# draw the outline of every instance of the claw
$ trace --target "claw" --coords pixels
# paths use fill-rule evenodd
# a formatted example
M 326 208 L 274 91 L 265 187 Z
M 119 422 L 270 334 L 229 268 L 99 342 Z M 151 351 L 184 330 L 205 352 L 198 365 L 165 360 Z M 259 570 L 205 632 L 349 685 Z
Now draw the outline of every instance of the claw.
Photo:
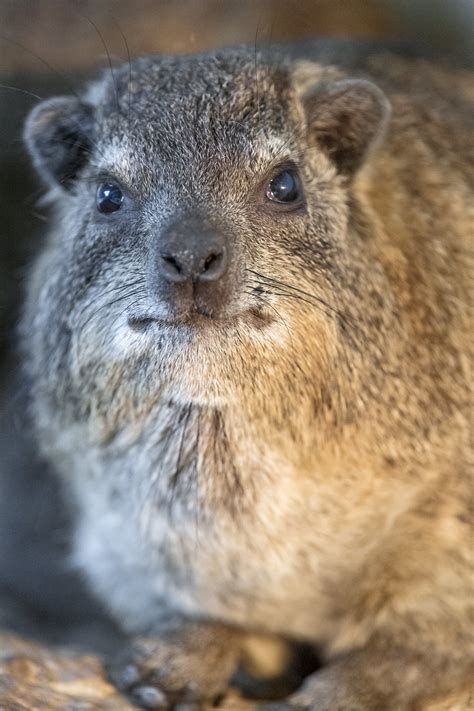
M 117 684 L 120 688 L 124 688 L 126 689 L 137 684 L 140 680 L 140 674 L 137 666 L 131 664 L 127 664 L 121 671 L 116 674 Z
M 158 711 L 168 709 L 169 707 L 165 694 L 155 687 L 149 686 L 139 686 L 132 690 L 132 696 L 137 703 L 144 709 L 150 709 Z

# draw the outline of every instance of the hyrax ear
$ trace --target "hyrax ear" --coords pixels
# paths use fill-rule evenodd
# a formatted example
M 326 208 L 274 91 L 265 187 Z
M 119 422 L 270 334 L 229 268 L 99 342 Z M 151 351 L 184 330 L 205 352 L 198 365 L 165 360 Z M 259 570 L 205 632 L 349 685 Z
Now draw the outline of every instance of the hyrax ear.
M 56 97 L 42 102 L 34 108 L 27 119 L 24 131 L 24 139 L 35 166 L 42 178 L 52 185 L 60 184 L 66 191 L 70 188 L 79 171 L 87 161 L 90 152 L 93 123 L 93 107 L 77 99 L 67 97 Z
M 310 129 L 317 142 L 335 163 L 340 173 L 351 177 L 363 163 L 370 149 L 383 135 L 390 113 L 390 104 L 381 90 L 369 81 L 361 80 L 341 80 L 319 84 L 305 92 L 302 98 Z

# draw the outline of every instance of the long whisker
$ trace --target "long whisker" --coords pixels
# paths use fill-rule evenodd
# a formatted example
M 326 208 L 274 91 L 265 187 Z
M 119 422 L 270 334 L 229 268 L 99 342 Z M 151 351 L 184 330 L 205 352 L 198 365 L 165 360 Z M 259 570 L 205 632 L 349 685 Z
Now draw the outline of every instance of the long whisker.
M 58 70 L 39 55 L 29 48 L 18 41 L 4 34 L 0 34 L 0 39 L 18 47 L 32 56 L 43 64 L 46 68 L 52 72 L 62 80 L 67 82 L 67 86 L 70 91 L 78 98 L 79 98 L 74 89 L 70 81 L 69 77 Z
M 271 291 L 267 290 L 265 293 L 276 296 L 280 296 L 296 300 L 310 305 L 318 309 L 322 313 L 326 316 L 330 318 L 334 318 L 335 314 L 329 311 L 322 306 L 317 302 L 310 299 L 305 298 L 299 294 L 286 290 L 279 288 L 279 290 L 272 289 Z
M 267 284 L 274 285 L 278 288 L 284 290 L 288 290 L 296 292 L 309 299 L 316 301 L 335 314 L 341 317 L 341 312 L 336 308 L 332 306 L 320 296 L 306 291 L 298 287 L 265 275 L 254 270 L 248 269 L 248 271 L 253 274 L 259 279 L 263 279 Z
M 67 89 L 78 101 L 82 101 L 81 97 L 74 88 L 73 84 L 71 82 L 70 77 L 60 71 L 46 60 L 35 52 L 20 42 L 4 34 L 0 34 L 0 40 L 2 40 L 20 48 L 20 49 L 36 59 L 44 65 L 47 69 L 58 77 L 61 81 L 66 82 Z M 94 123 L 101 132 L 102 126 L 94 119 Z M 42 97 L 36 97 L 40 99 Z
M 260 95 L 259 84 L 258 71 L 257 54 L 257 50 L 258 34 L 264 10 L 262 9 L 259 16 L 257 21 L 257 25 L 255 34 L 254 49 L 254 66 L 255 80 L 255 84 L 257 99 L 257 108 L 259 124 L 261 123 L 260 106 Z
M 263 280 L 263 284 L 260 285 L 272 288 L 275 295 L 285 296 L 297 300 L 319 307 L 322 312 L 329 317 L 336 317 L 343 323 L 345 327 L 359 330 L 357 326 L 350 317 L 346 316 L 341 310 L 331 305 L 321 297 L 306 291 L 287 283 L 262 274 L 254 270 L 248 269 L 247 271 L 257 276 L 258 278 Z M 275 289 L 279 289 L 278 293 Z
M 94 29 L 99 38 L 102 45 L 106 53 L 108 63 L 114 88 L 116 103 L 117 112 L 120 114 L 120 110 L 119 97 L 117 85 L 113 69 L 113 65 L 110 53 L 106 43 L 103 35 L 97 24 L 88 16 L 75 7 L 75 12 L 79 15 L 89 23 Z
M 81 309 L 77 315 L 80 318 L 83 314 L 86 311 L 99 300 L 107 296 L 112 293 L 125 289 L 130 289 L 136 286 L 143 281 L 140 276 L 139 278 L 132 282 L 128 282 L 125 285 L 121 284 L 106 290 L 106 291 L 100 293 L 92 302 L 88 303 Z
M 131 106 L 131 94 L 132 72 L 132 68 L 131 55 L 129 45 L 124 33 L 121 27 L 115 17 L 112 17 L 113 20 L 121 36 L 126 49 L 129 70 L 128 75 L 128 116 L 127 121 L 130 126 Z
M 4 84 L 0 84 L 0 88 L 15 91 L 29 96 L 39 100 L 43 100 L 43 97 L 40 96 L 30 91 L 17 87 L 9 85 Z

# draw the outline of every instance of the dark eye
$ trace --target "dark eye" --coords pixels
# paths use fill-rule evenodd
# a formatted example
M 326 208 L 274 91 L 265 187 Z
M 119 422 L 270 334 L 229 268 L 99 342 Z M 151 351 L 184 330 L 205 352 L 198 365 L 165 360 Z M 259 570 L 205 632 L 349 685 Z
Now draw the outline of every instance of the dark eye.
M 122 192 L 118 186 L 112 183 L 104 183 L 99 186 L 97 191 L 96 202 L 99 212 L 106 214 L 113 213 L 120 209 L 124 198 Z
M 295 169 L 287 169 L 274 177 L 269 184 L 266 193 L 266 197 L 273 202 L 284 204 L 288 204 L 298 202 L 302 199 L 302 192 L 299 177 Z

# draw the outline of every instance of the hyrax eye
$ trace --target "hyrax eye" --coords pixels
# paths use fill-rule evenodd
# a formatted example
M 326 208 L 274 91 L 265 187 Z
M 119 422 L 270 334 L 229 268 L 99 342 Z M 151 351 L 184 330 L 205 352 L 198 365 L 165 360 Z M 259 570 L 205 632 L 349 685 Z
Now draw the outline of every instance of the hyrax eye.
M 293 169 L 287 169 L 278 174 L 272 179 L 267 188 L 266 196 L 270 201 L 281 204 L 290 204 L 302 201 L 302 191 L 298 173 Z
M 97 208 L 101 213 L 106 214 L 112 213 L 118 211 L 122 205 L 124 197 L 122 192 L 118 186 L 112 183 L 103 183 L 98 188 L 96 198 L 96 202 Z

